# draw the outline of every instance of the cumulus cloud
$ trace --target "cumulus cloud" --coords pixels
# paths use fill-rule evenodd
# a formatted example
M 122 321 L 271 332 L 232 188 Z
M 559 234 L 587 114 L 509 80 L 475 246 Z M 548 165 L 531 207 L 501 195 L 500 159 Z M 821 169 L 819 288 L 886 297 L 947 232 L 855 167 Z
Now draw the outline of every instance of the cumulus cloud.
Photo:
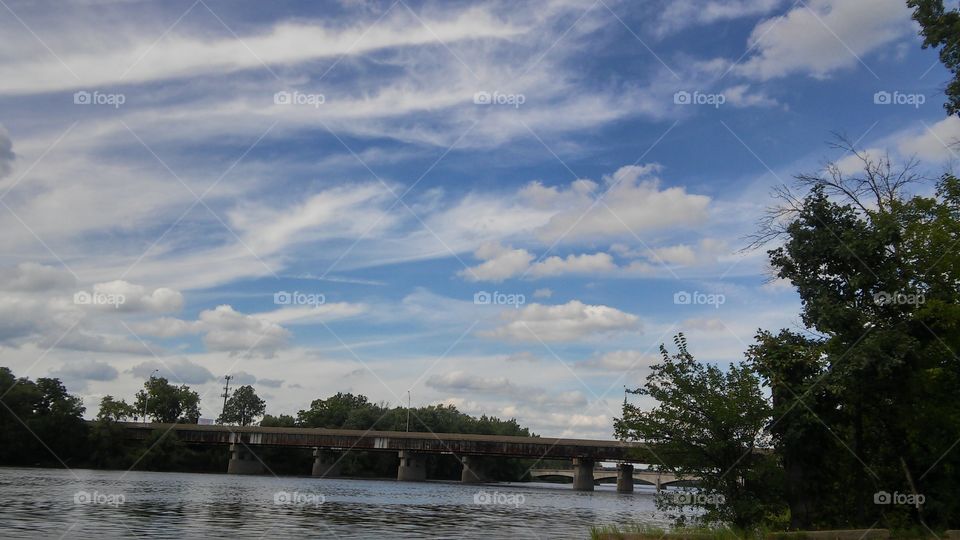
M 611 307 L 602 305 L 590 305 L 574 300 L 565 304 L 555 305 L 529 304 L 518 310 L 504 311 L 501 316 L 506 322 L 493 330 L 481 332 L 482 336 L 525 342 L 565 342 L 624 332 L 640 332 L 641 324 L 638 317 Z
M 186 358 L 174 358 L 167 360 L 151 360 L 142 362 L 129 370 L 134 376 L 145 379 L 151 376 L 157 370 L 156 376 L 163 377 L 174 384 L 201 384 L 213 381 L 218 379 L 208 369 Z
M 118 372 L 115 368 L 104 362 L 91 359 L 83 359 L 85 360 L 71 361 L 64 364 L 50 373 L 51 377 L 59 378 L 69 388 L 85 389 L 88 381 L 111 381 L 117 378 Z
M 130 312 L 137 311 L 166 312 L 179 311 L 183 305 L 183 297 L 180 292 L 167 288 L 159 288 L 149 291 L 146 287 L 121 280 L 115 280 L 108 282 L 94 284 L 92 293 L 116 297 L 120 297 L 124 300 L 115 306 L 103 303 L 92 303 L 91 306 L 106 310 L 115 309 L 119 311 Z
M 474 254 L 482 263 L 459 272 L 461 276 L 470 281 L 485 281 L 500 282 L 509 278 L 526 275 L 532 278 L 548 277 L 569 274 L 589 274 L 614 271 L 618 268 L 612 257 L 606 253 L 582 254 L 572 254 L 565 257 L 551 256 L 537 262 L 533 262 L 536 257 L 525 249 L 515 249 L 511 247 L 505 247 L 496 242 L 489 242 L 482 245 Z
M 911 12 L 901 0 L 811 0 L 792 9 L 785 15 L 761 21 L 754 29 L 749 39 L 749 46 L 756 51 L 733 71 L 752 79 L 765 80 L 798 73 L 824 78 L 836 70 L 856 66 L 870 53 L 910 33 L 912 27 Z
M 592 181 L 577 180 L 568 189 L 548 188 L 535 184 L 527 187 L 523 194 L 537 204 L 552 204 L 561 209 L 539 232 L 541 239 L 550 243 L 561 240 L 570 242 L 622 237 L 627 238 L 670 227 L 687 227 L 701 223 L 706 219 L 710 198 L 706 196 L 690 194 L 682 187 L 660 188 L 661 181 L 653 175 L 661 169 L 659 165 L 652 164 L 643 166 L 631 165 L 620 168 L 612 175 L 604 178 L 604 188 Z M 599 204 L 594 204 L 601 193 L 607 193 Z
M 468 391 L 508 397 L 520 403 L 540 405 L 583 406 L 587 405 L 587 399 L 579 390 L 565 391 L 548 390 L 537 387 L 516 385 L 505 377 L 486 377 L 458 370 L 439 375 L 433 375 L 426 382 L 427 386 L 443 391 L 460 392 Z
M 228 305 L 221 305 L 214 309 L 201 312 L 199 321 L 205 333 L 203 341 L 209 351 L 227 351 L 233 354 L 259 354 L 272 357 L 276 350 L 286 345 L 290 332 L 279 325 L 259 318 L 238 312 Z
M 50 266 L 32 262 L 23 262 L 14 267 L 0 268 L 0 290 L 26 292 L 37 292 L 72 289 L 75 285 L 76 281 L 73 275 L 68 270 L 58 267 Z
M 265 317 L 240 313 L 229 305 L 219 305 L 215 309 L 202 311 L 196 321 L 188 321 L 167 317 L 139 323 L 133 326 L 136 332 L 151 336 L 167 338 L 188 334 L 202 333 L 204 343 L 209 351 L 225 351 L 234 354 L 259 355 L 270 357 L 280 348 L 284 347 L 291 334 L 287 329 Z
M 651 355 L 635 350 L 619 350 L 601 353 L 597 353 L 588 359 L 575 364 L 576 368 L 592 371 L 597 371 L 617 373 L 630 372 L 649 367 L 658 361 L 659 357 Z

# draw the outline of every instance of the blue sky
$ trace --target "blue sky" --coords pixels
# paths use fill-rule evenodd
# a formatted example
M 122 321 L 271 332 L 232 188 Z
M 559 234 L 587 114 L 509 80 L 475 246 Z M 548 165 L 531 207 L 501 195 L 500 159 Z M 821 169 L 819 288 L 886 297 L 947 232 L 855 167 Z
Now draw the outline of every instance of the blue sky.
M 683 330 L 700 361 L 737 362 L 758 328 L 797 327 L 799 302 L 788 284 L 771 281 L 763 251 L 742 252 L 775 187 L 801 172 L 818 172 L 829 159 L 854 174 L 857 160 L 826 145 L 833 132 L 845 133 L 868 157 L 888 154 L 895 163 L 915 157 L 931 178 L 951 166 L 960 123 L 941 109 L 946 73 L 931 50 L 924 51 L 902 0 L 711 0 L 676 2 L 561 1 L 501 2 L 192 2 L 84 1 L 66 5 L 3 0 L 0 18 L 5 45 L 0 54 L 0 321 L 2 362 L 21 376 L 60 376 L 94 413 L 103 394 L 130 397 L 154 369 L 201 392 L 204 417 L 216 417 L 222 375 L 255 385 L 273 414 L 297 412 L 313 399 L 341 391 L 361 392 L 376 401 L 402 402 L 455 404 L 467 413 L 514 417 L 540 434 L 609 438 L 624 386 L 640 385 L 661 344 Z

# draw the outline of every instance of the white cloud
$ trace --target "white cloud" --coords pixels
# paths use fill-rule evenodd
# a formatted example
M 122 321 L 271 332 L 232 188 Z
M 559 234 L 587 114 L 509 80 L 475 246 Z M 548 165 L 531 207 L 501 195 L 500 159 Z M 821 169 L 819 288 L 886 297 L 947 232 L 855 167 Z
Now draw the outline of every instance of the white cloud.
M 134 376 L 144 379 L 149 378 L 157 370 L 156 376 L 166 378 L 172 384 L 201 384 L 213 381 L 217 379 L 207 368 L 186 358 L 174 358 L 165 360 L 151 360 L 140 363 L 129 370 Z
M 635 166 L 631 165 L 620 168 L 611 176 L 605 177 L 606 193 L 601 204 L 594 204 L 594 197 L 600 195 L 597 184 L 574 184 L 567 190 L 538 190 L 537 197 L 542 202 L 550 201 L 566 207 L 551 218 L 549 223 L 539 231 L 541 238 L 548 242 L 563 240 L 568 241 L 593 241 L 614 237 L 628 238 L 671 227 L 687 227 L 704 222 L 710 200 L 708 196 L 688 194 L 682 187 L 660 188 L 660 180 L 652 175 L 661 169 L 658 165 Z
M 228 305 L 220 305 L 214 309 L 201 312 L 199 318 L 205 333 L 203 340 L 209 351 L 226 351 L 236 354 L 261 354 L 270 357 L 280 348 L 286 345 L 290 332 L 277 324 L 252 316 L 239 313 Z
M 903 135 L 898 147 L 900 153 L 909 156 L 915 156 L 920 159 L 931 161 L 955 161 L 960 153 L 960 119 L 956 116 L 952 115 L 917 133 Z
M 123 302 L 117 305 L 93 304 L 94 307 L 106 310 L 115 309 L 128 312 L 137 311 L 166 312 L 179 311 L 183 305 L 183 297 L 180 292 L 167 288 L 158 288 L 152 291 L 143 286 L 134 284 L 121 280 L 95 284 L 93 288 L 94 293 L 124 298 Z
M 824 78 L 836 70 L 855 66 L 862 61 L 867 62 L 870 53 L 910 33 L 912 26 L 910 11 L 902 0 L 811 0 L 790 10 L 787 14 L 762 21 L 754 29 L 749 39 L 749 47 L 757 49 L 748 59 L 735 68 L 735 72 L 752 79 L 765 80 L 798 73 Z
M 110 381 L 116 379 L 118 375 L 118 371 L 112 366 L 104 362 L 90 359 L 86 359 L 65 363 L 59 368 L 51 372 L 51 376 L 61 379 L 68 387 L 72 383 L 84 383 L 87 381 Z
M 772 107 L 780 104 L 776 99 L 770 97 L 761 91 L 755 91 L 751 92 L 751 87 L 747 84 L 740 84 L 725 89 L 721 92 L 726 99 L 726 103 L 738 108 L 751 107 Z
M 476 266 L 460 271 L 459 274 L 470 281 L 488 281 L 499 282 L 523 273 L 528 269 L 535 256 L 524 249 L 514 249 L 510 247 L 504 247 L 495 242 L 486 242 L 473 254 L 484 262 Z
M 569 406 L 574 407 L 581 407 L 587 405 L 587 399 L 580 390 L 566 391 L 547 390 L 537 387 L 516 385 L 505 377 L 486 377 L 458 370 L 439 375 L 433 375 L 426 382 L 427 386 L 438 390 L 458 392 L 468 391 L 505 396 L 525 404 Z
M 617 267 L 612 257 L 606 253 L 584 254 L 571 254 L 566 257 L 552 256 L 538 262 L 533 262 L 536 256 L 525 249 L 516 249 L 502 246 L 495 242 L 489 242 L 482 245 L 473 255 L 485 261 L 476 266 L 460 271 L 459 275 L 470 281 L 485 281 L 500 282 L 510 278 L 525 275 L 531 278 L 537 278 L 573 274 L 589 274 L 615 271 Z
M 487 337 L 526 342 L 558 342 L 575 341 L 608 334 L 626 332 L 640 332 L 641 325 L 638 317 L 611 307 L 602 305 L 590 305 L 574 300 L 562 305 L 545 305 L 534 303 L 517 310 L 504 311 L 501 316 L 507 322 L 494 330 L 480 333 Z
M 533 298 L 542 298 L 546 299 L 552 297 L 553 293 L 552 289 L 546 288 L 538 288 L 533 293 Z
M 36 292 L 71 289 L 75 286 L 76 280 L 70 272 L 62 268 L 44 265 L 33 262 L 23 262 L 14 267 L 0 268 L 0 289 L 9 291 Z
M 0 65 L 0 93 L 16 94 L 135 83 L 193 76 L 224 74 L 247 69 L 262 69 L 262 63 L 277 66 L 348 55 L 358 55 L 381 49 L 486 38 L 508 38 L 524 31 L 479 8 L 466 9 L 450 17 L 423 16 L 425 23 L 420 25 L 409 12 L 398 6 L 376 25 L 374 20 L 355 23 L 343 28 L 303 22 L 285 22 L 238 39 L 228 35 L 216 38 L 188 35 L 176 29 L 169 33 L 127 27 L 113 28 L 112 40 L 100 43 L 68 32 L 46 37 L 61 54 L 54 58 L 37 47 L 36 55 Z M 83 74 L 82 82 L 65 75 L 64 63 L 74 72 Z M 161 41 L 154 43 L 154 36 L 165 34 Z
M 587 370 L 617 373 L 632 372 L 646 368 L 657 362 L 660 358 L 655 356 L 635 350 L 617 350 L 601 353 L 596 353 L 589 359 L 577 363 L 575 367 Z
M 276 312 L 269 312 L 266 316 L 242 314 L 229 305 L 220 305 L 213 309 L 201 311 L 197 321 L 187 321 L 167 317 L 139 323 L 134 326 L 136 332 L 152 336 L 168 338 L 188 334 L 203 333 L 203 341 L 209 351 L 224 351 L 234 354 L 273 356 L 277 350 L 285 346 L 291 333 L 270 318 L 283 319 L 276 317 Z
M 662 36 L 690 26 L 705 25 L 720 21 L 765 14 L 780 6 L 784 0 L 686 0 L 684 1 L 669 1 L 662 7 L 655 32 Z

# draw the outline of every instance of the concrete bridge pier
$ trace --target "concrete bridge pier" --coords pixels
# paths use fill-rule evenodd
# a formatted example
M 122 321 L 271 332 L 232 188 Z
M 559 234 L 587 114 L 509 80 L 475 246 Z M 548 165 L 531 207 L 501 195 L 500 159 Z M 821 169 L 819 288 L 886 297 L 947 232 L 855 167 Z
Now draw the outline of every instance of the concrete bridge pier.
M 461 483 L 470 484 L 482 483 L 486 481 L 484 478 L 482 462 L 481 458 L 478 456 L 471 456 L 465 455 L 461 458 L 462 466 Z
M 594 461 L 588 458 L 574 458 L 573 461 L 574 470 L 573 489 L 577 491 L 594 491 L 594 479 L 593 475 Z
M 342 453 L 333 451 L 323 450 L 319 448 L 315 448 L 313 454 L 315 458 L 312 468 L 312 476 L 330 478 L 335 477 L 339 477 L 342 465 L 341 459 Z
M 416 453 L 409 451 L 403 450 L 399 452 L 400 460 L 397 477 L 398 481 L 426 481 L 426 455 Z
M 231 455 L 228 465 L 228 474 L 252 475 L 264 474 L 264 466 L 260 460 L 246 447 L 243 444 L 231 443 L 230 447 Z
M 621 463 L 617 465 L 617 492 L 622 493 L 632 493 L 634 490 L 634 465 L 627 463 Z

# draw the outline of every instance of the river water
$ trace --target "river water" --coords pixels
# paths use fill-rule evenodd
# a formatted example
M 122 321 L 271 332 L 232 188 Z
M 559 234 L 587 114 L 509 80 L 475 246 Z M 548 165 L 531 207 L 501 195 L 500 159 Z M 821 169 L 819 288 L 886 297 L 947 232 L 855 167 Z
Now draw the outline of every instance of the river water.
M 376 480 L 198 474 L 19 468 L 0 468 L 0 538 L 114 538 L 119 537 L 182 538 L 450 538 L 519 539 L 588 538 L 591 525 L 640 522 L 663 526 L 665 519 L 655 511 L 653 489 L 639 486 L 634 494 L 618 494 L 612 485 L 599 486 L 593 493 L 572 491 L 569 485 L 526 483 L 468 485 L 451 482 L 416 483 Z

